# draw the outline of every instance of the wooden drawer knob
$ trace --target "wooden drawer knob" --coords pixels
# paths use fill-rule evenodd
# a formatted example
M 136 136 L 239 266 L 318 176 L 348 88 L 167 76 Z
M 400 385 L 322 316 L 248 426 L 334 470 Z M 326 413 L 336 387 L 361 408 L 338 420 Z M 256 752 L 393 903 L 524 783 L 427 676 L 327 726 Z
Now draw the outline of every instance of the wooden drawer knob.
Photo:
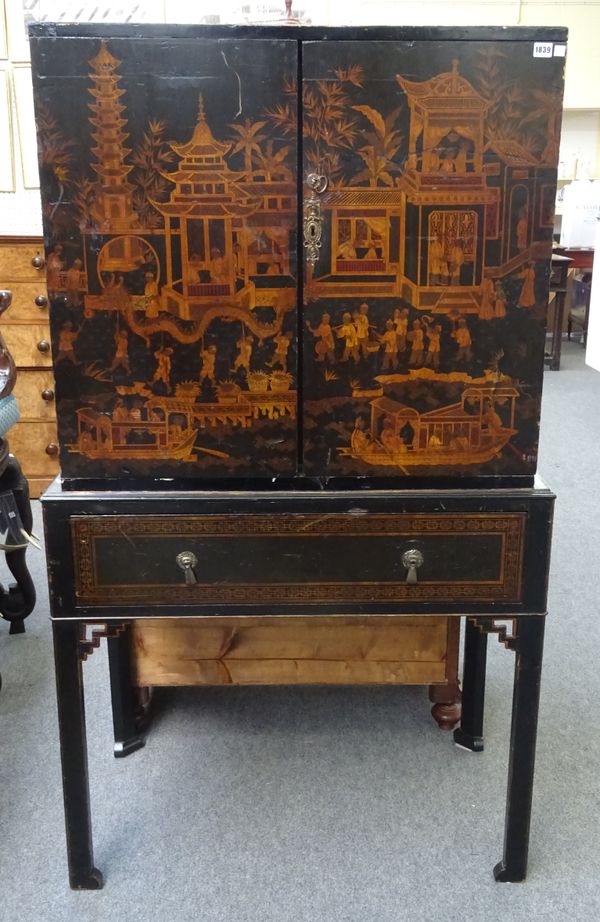
M 41 294 L 35 297 L 34 302 L 38 308 L 42 309 L 47 307 L 48 303 L 48 298 L 44 295 Z
M 58 451 L 58 446 L 55 442 L 51 442 L 46 446 L 45 451 L 49 456 L 53 456 L 57 455 Z
M 34 268 L 39 269 L 43 268 L 45 264 L 44 256 L 37 254 L 31 259 L 31 264 Z
M 54 391 L 50 389 L 44 389 L 41 393 L 42 399 L 47 402 L 52 402 L 54 399 Z
M 10 306 L 12 302 L 12 291 L 3 288 L 0 292 L 0 314 L 4 313 Z
M 50 346 L 49 342 L 45 340 L 42 340 L 37 343 L 37 347 L 38 351 L 42 353 L 46 353 L 50 351 Z

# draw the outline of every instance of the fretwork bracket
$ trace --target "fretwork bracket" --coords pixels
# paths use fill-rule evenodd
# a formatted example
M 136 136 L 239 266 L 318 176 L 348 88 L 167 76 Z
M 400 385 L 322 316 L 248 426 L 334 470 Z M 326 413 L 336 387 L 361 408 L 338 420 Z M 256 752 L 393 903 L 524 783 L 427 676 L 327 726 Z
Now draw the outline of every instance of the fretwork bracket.
M 503 644 L 509 650 L 516 651 L 518 647 L 518 618 L 472 617 L 468 619 L 481 633 L 490 634 L 496 634 L 499 642 Z
M 79 658 L 84 662 L 95 650 L 99 648 L 103 638 L 111 638 L 120 636 L 125 630 L 128 624 L 124 623 L 108 623 L 89 624 L 85 623 L 80 626 L 79 653 Z

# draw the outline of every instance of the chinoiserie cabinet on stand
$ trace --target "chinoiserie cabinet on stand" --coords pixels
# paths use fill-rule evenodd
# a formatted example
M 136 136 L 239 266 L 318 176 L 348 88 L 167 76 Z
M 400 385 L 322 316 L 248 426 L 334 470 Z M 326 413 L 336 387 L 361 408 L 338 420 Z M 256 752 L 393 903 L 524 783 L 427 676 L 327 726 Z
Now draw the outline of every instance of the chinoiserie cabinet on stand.
M 535 51 L 541 37 L 523 29 L 328 29 L 297 27 L 140 27 L 33 25 L 30 35 L 44 207 L 50 320 L 62 475 L 44 497 L 55 646 L 71 884 L 91 888 L 102 884 L 92 860 L 81 662 L 108 636 L 117 755 L 142 745 L 136 687 L 164 684 L 412 683 L 429 685 L 437 722 L 450 727 L 458 718 L 458 643 L 461 617 L 466 622 L 461 723 L 454 736 L 466 748 L 481 750 L 487 633 L 496 633 L 516 658 L 505 845 L 497 880 L 521 880 L 525 876 L 553 497 L 535 478 L 566 32 L 546 29 L 544 58 Z M 73 158 L 67 180 L 56 170 L 59 158 Z M 503 104 L 521 86 L 514 112 Z

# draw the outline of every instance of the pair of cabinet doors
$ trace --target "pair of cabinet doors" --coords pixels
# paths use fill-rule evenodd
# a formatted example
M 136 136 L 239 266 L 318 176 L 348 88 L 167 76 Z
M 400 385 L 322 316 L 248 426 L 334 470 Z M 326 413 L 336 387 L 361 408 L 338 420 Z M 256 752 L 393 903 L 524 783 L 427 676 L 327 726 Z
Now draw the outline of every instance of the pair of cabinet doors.
M 387 30 L 353 36 L 343 30 L 157 27 L 65 27 L 34 25 L 31 42 L 62 470 L 65 477 L 287 478 L 302 472 L 312 477 L 363 477 L 529 475 L 535 472 L 548 281 L 559 138 L 564 45 L 548 41 L 556 55 L 534 57 L 534 36 L 526 30 Z

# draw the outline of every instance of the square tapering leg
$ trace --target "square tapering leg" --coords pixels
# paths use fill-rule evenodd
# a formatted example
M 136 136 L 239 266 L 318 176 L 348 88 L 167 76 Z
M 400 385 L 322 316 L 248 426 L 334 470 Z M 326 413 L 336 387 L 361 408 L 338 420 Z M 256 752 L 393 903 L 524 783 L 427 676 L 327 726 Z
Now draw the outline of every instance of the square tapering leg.
M 108 637 L 108 648 L 114 737 L 114 754 L 116 758 L 124 757 L 144 746 L 145 740 L 139 729 L 137 717 L 137 704 L 131 682 L 131 673 L 130 630 L 128 626 L 119 636 Z
M 508 785 L 503 860 L 493 869 L 496 880 L 504 882 L 523 881 L 526 877 L 533 784 L 545 621 L 545 616 L 525 616 L 518 619 L 508 778 Z
M 103 882 L 101 873 L 94 867 L 90 807 L 82 665 L 79 655 L 80 624 L 75 621 L 53 622 L 59 731 L 65 815 L 67 848 L 70 884 L 73 889 L 101 889 Z
M 461 724 L 453 733 L 456 744 L 476 752 L 484 749 L 483 727 L 487 650 L 487 634 L 481 631 L 471 619 L 467 619 L 465 628 Z

